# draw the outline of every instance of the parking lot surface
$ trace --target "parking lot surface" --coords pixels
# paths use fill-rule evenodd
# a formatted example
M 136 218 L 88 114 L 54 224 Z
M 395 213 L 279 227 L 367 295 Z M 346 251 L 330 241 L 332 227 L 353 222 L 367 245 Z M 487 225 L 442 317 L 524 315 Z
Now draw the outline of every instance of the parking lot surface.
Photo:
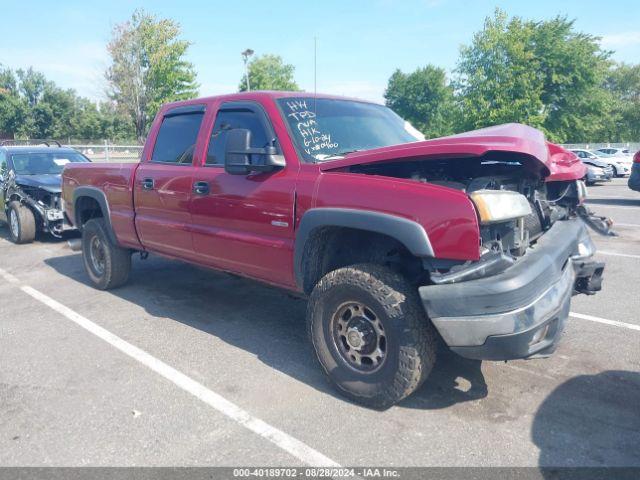
M 304 327 L 306 301 L 258 283 L 153 256 L 143 262 L 136 255 L 129 285 L 107 293 L 90 288 L 79 253 L 71 251 L 66 243 L 45 238 L 27 246 L 9 243 L 5 224 L 0 231 L 0 466 L 154 466 L 239 465 L 284 466 L 325 461 L 342 465 L 423 466 L 640 466 L 640 195 L 628 189 L 624 178 L 607 185 L 590 187 L 590 207 L 599 214 L 613 217 L 619 238 L 592 235 L 599 249 L 598 258 L 607 262 L 603 291 L 593 297 L 574 296 L 571 318 L 558 351 L 548 359 L 507 362 L 476 362 L 443 351 L 430 378 L 418 392 L 383 413 L 353 404 L 334 392 L 314 361 Z

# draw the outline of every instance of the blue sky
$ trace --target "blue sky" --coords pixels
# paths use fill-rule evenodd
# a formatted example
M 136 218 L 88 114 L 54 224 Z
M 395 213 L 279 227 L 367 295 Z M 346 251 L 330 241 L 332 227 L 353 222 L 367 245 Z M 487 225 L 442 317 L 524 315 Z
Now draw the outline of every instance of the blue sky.
M 499 6 L 510 14 L 538 20 L 561 14 L 573 19 L 578 30 L 603 37 L 603 47 L 616 51 L 614 60 L 640 63 L 640 0 L 612 0 L 608 2 L 585 0 L 474 1 L 470 0 L 385 0 L 263 1 L 117 0 L 103 1 L 69 0 L 58 2 L 40 0 L 18 1 L 1 0 L 0 15 L 3 33 L 0 43 L 0 63 L 16 68 L 32 66 L 63 87 L 76 89 L 80 94 L 95 99 L 102 98 L 105 86 L 103 73 L 108 64 L 106 46 L 114 25 L 127 19 L 135 8 L 142 7 L 159 16 L 173 18 L 182 25 L 184 38 L 192 42 L 187 58 L 195 64 L 202 96 L 235 91 L 243 72 L 240 52 L 247 48 L 255 49 L 256 54 L 277 53 L 296 67 L 296 80 L 303 89 L 313 90 L 313 38 L 318 38 L 318 91 L 352 96 L 381 101 L 387 80 L 396 67 L 408 72 L 429 62 L 450 70 L 454 69 L 460 45 L 469 43 L 473 34 L 482 27 L 483 19 Z

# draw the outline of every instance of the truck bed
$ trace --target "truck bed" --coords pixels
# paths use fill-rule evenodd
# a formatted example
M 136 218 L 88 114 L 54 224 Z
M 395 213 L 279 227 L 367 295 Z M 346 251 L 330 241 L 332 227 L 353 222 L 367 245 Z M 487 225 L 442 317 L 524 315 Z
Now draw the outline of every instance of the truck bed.
M 142 248 L 136 232 L 134 223 L 133 188 L 136 170 L 139 164 L 135 163 L 76 163 L 66 165 L 62 175 L 62 196 L 65 207 L 65 213 L 70 221 L 76 223 L 73 209 L 74 201 L 74 193 L 77 187 L 94 188 L 102 191 L 106 195 L 113 230 L 119 243 L 132 248 Z

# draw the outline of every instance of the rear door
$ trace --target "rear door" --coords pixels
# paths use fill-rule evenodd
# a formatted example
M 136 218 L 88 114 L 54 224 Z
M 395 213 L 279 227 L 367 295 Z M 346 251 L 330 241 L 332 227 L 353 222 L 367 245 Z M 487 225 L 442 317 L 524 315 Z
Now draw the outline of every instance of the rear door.
M 297 162 L 287 159 L 287 167 L 268 173 L 251 173 L 247 175 L 231 175 L 224 171 L 224 149 L 226 134 L 231 129 L 243 128 L 251 131 L 251 147 L 259 148 L 272 145 L 282 152 L 270 120 L 262 106 L 255 102 L 225 102 L 216 110 L 214 125 L 207 139 L 207 152 L 202 166 L 195 171 L 194 184 L 202 187 L 201 192 L 192 196 L 191 206 L 194 249 L 201 262 L 223 269 L 233 271 L 289 287 L 293 283 L 292 268 L 294 192 L 297 173 Z M 257 155 L 251 161 L 261 161 Z
M 146 248 L 170 255 L 188 258 L 193 257 L 193 251 L 189 205 L 191 199 L 193 178 L 195 168 L 193 164 L 199 160 L 193 155 L 197 150 L 198 135 L 204 119 L 205 105 L 190 105 L 169 109 L 164 113 L 155 138 L 153 149 L 145 153 L 146 157 L 136 171 L 134 188 L 135 224 L 142 243 Z

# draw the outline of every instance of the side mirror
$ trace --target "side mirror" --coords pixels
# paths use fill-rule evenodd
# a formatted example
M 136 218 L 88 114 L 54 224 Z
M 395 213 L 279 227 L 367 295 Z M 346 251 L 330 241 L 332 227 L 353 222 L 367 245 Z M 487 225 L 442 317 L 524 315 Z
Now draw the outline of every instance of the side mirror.
M 270 172 L 274 170 L 285 166 L 285 161 L 283 156 L 277 154 L 277 148 L 270 146 L 263 148 L 251 148 L 251 131 L 247 129 L 232 129 L 227 131 L 224 150 L 225 154 L 225 171 L 230 174 L 237 175 L 246 175 L 252 172 Z M 260 157 L 260 162 L 251 162 L 252 155 Z

